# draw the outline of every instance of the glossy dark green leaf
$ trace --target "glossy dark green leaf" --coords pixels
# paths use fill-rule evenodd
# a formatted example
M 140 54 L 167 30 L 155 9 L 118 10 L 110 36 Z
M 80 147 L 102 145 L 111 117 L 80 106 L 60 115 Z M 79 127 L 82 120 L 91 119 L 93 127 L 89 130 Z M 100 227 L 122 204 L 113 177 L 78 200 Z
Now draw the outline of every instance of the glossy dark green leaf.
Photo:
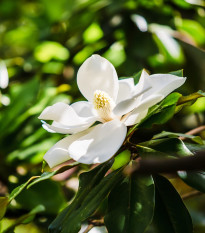
M 184 142 L 186 146 L 193 154 L 197 153 L 201 151 L 204 151 L 205 149 L 205 145 L 201 145 L 192 143 Z
M 140 127 L 147 128 L 153 127 L 151 126 L 154 124 L 164 124 L 173 117 L 173 116 L 175 112 L 175 106 L 171 106 L 167 108 L 162 110 L 161 112 L 154 114 L 149 118 L 141 124 L 140 123 Z
M 161 176 L 155 176 L 154 178 L 156 190 L 156 201 L 154 219 L 154 224 L 156 228 L 158 233 L 192 233 L 193 231 L 192 221 L 188 211 L 185 206 L 181 198 L 175 189 L 169 181 L 165 178 Z
M 82 174 L 80 176 L 79 190 L 75 198 L 71 204 L 63 210 L 51 224 L 49 227 L 49 233 L 78 233 L 81 227 L 81 222 L 85 220 L 98 208 L 100 204 L 105 198 L 113 187 L 122 177 L 121 171 L 117 170 L 111 173 L 105 177 L 104 176 L 113 163 L 113 160 L 103 164 L 102 164 L 90 171 Z
M 167 156 L 182 157 L 192 155 L 191 151 L 187 148 L 183 141 L 177 138 L 168 138 L 164 139 L 160 139 L 152 140 L 145 142 L 141 143 L 138 145 L 136 145 L 139 152 L 140 156 L 145 157 L 149 157 L 154 156 L 152 157 Z
M 132 177 L 127 177 L 120 183 L 116 185 L 116 186 L 111 192 L 108 199 L 108 211 L 105 217 L 105 224 L 107 228 L 109 233 L 143 233 L 146 228 L 152 220 L 154 209 L 154 184 L 151 176 L 130 176 Z
M 204 144 L 202 138 L 199 136 L 185 134 L 179 133 L 170 132 L 166 131 L 162 131 L 162 132 L 158 134 L 153 136 L 153 139 L 157 139 L 167 137 L 182 137 L 190 139 L 195 142 L 202 145 Z
M 205 172 L 201 171 L 197 172 L 190 172 L 182 171 L 178 171 L 178 174 L 181 179 L 188 185 L 204 193 L 205 193 Z
M 9 202 L 8 197 L 0 197 L 0 220 L 4 217 L 7 207 L 7 206 Z

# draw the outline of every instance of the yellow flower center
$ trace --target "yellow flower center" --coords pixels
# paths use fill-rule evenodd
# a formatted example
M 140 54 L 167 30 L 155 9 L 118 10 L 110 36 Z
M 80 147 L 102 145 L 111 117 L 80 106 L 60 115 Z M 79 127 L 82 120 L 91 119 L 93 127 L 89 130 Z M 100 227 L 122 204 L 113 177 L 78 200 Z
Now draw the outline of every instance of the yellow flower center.
M 109 121 L 113 120 L 114 117 L 112 111 L 114 107 L 114 103 L 111 97 L 105 92 L 100 90 L 96 90 L 94 93 L 93 103 L 94 107 L 96 110 L 99 116 L 101 117 L 102 121 L 106 122 Z

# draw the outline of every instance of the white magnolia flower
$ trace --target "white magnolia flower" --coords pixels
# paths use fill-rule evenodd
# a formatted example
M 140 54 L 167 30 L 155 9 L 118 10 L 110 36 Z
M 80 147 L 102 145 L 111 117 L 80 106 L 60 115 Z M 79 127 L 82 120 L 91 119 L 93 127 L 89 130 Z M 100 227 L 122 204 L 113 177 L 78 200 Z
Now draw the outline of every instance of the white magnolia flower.
M 52 125 L 43 121 L 43 127 L 50 132 L 54 132 L 66 134 L 73 134 L 64 138 L 57 143 L 45 154 L 44 158 L 51 168 L 70 159 L 71 158 L 81 163 L 89 164 L 96 163 L 101 163 L 107 161 L 116 153 L 123 143 L 127 132 L 127 127 L 137 123 L 146 116 L 149 108 L 160 101 L 171 92 L 180 86 L 185 82 L 185 78 L 176 76 L 169 74 L 160 74 L 150 75 L 143 71 L 138 84 L 135 86 L 133 78 L 119 80 L 115 69 L 109 61 L 98 55 L 93 55 L 84 62 L 80 68 L 77 75 L 77 83 L 81 92 L 88 101 L 81 101 L 69 105 L 60 102 L 46 108 L 38 118 L 42 120 L 53 120 Z M 92 126 L 95 122 L 101 122 L 99 124 Z

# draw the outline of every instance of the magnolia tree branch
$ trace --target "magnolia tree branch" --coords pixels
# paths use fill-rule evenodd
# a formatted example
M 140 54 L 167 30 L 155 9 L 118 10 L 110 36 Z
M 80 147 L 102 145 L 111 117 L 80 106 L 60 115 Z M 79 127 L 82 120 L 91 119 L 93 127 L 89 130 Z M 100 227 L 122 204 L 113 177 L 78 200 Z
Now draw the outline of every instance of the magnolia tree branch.
M 205 130 L 205 125 L 201 125 L 203 126 L 200 126 L 191 130 L 186 133 L 188 135 L 195 135 Z M 183 140 L 187 139 L 184 137 L 179 137 L 179 139 Z
M 124 171 L 126 175 L 137 174 L 147 174 L 168 173 L 175 173 L 178 171 L 197 171 L 204 170 L 205 168 L 205 151 L 204 151 L 196 153 L 194 156 L 189 156 L 180 158 L 176 158 L 170 159 L 172 158 L 160 159 L 147 159 L 137 158 L 135 164 L 134 162 L 132 167 L 126 167 Z

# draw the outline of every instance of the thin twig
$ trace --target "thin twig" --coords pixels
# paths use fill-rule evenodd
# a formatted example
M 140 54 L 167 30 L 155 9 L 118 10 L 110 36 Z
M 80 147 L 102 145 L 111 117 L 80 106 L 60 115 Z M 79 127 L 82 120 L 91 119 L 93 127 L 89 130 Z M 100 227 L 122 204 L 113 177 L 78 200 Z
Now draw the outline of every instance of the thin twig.
M 205 130 L 205 125 L 201 125 L 203 126 L 200 126 L 191 130 L 184 134 L 191 135 L 195 135 Z M 184 140 L 185 140 L 185 137 L 179 137 L 179 139 Z

